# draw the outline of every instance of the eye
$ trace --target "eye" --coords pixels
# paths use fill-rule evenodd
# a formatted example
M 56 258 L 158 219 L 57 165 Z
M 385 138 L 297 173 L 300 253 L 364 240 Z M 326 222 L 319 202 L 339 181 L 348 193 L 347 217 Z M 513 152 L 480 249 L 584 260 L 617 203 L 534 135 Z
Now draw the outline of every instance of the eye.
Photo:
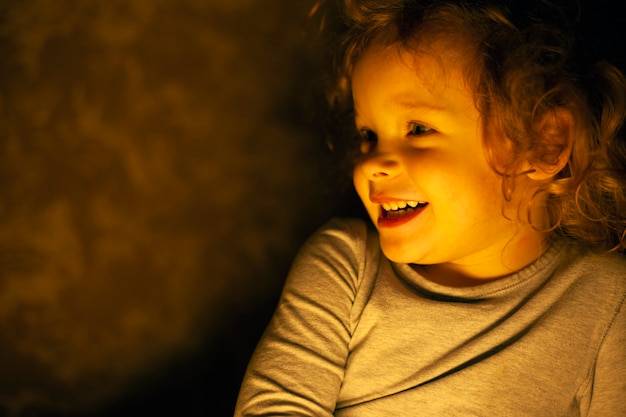
M 408 132 L 407 134 L 411 136 L 418 136 L 430 133 L 434 131 L 435 130 L 431 128 L 418 123 L 413 122 L 409 122 L 407 128 Z
M 372 151 L 376 145 L 378 139 L 376 134 L 372 130 L 366 129 L 359 129 L 360 145 L 360 150 L 361 154 L 366 154 Z

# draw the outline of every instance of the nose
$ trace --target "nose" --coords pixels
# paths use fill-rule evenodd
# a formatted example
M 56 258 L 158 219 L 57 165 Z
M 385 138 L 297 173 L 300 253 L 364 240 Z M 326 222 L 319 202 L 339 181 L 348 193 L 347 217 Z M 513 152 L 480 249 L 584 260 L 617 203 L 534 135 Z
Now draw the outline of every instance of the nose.
M 396 174 L 399 168 L 399 163 L 394 154 L 387 152 L 381 152 L 376 150 L 364 156 L 360 160 L 358 168 L 367 179 L 371 181 L 375 181 L 392 177 Z

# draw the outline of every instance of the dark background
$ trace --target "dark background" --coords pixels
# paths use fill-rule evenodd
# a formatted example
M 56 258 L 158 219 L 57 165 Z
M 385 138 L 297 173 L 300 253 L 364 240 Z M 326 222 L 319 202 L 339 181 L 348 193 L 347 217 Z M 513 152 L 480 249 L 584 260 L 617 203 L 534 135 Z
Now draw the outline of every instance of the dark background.
M 250 355 L 274 307 L 292 258 L 304 239 L 331 216 L 351 213 L 357 207 L 347 179 L 335 167 L 334 156 L 327 150 L 318 120 L 323 104 L 322 81 L 325 46 L 315 34 L 319 21 L 306 17 L 315 0 L 0 0 L 0 416 L 100 417 L 141 415 L 232 416 L 237 390 Z M 596 45 L 624 62 L 623 21 L 611 27 L 606 18 L 616 12 L 601 1 L 594 3 L 594 20 L 608 35 Z
M 306 16 L 315 1 L 255 0 L 0 0 L 0 416 L 119 416 L 152 414 L 230 416 L 246 363 L 274 306 L 292 258 L 304 239 L 331 216 L 345 211 L 351 196 L 335 186 L 347 180 L 337 176 L 316 119 L 323 100 L 321 77 L 323 54 L 316 32 L 319 22 Z

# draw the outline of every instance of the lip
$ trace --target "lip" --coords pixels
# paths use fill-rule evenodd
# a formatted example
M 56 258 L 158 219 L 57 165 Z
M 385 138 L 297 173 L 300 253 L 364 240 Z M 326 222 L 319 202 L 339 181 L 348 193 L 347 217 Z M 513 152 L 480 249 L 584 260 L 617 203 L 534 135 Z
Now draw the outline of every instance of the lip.
M 428 204 L 416 208 L 413 212 L 403 216 L 399 217 L 386 217 L 384 209 L 378 219 L 377 223 L 379 227 L 383 227 L 387 228 L 396 227 L 403 225 L 412 220 L 421 214 L 426 207 L 428 207 Z

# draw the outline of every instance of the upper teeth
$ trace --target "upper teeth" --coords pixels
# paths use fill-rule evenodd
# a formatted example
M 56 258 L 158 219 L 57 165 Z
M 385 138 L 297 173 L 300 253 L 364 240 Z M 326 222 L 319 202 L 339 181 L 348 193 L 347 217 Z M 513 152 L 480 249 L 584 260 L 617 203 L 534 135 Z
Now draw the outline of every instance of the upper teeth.
M 388 211 L 402 209 L 406 208 L 407 206 L 415 208 L 416 207 L 420 204 L 420 202 L 416 201 L 397 201 L 393 202 L 387 203 L 382 203 L 382 206 L 385 211 Z

